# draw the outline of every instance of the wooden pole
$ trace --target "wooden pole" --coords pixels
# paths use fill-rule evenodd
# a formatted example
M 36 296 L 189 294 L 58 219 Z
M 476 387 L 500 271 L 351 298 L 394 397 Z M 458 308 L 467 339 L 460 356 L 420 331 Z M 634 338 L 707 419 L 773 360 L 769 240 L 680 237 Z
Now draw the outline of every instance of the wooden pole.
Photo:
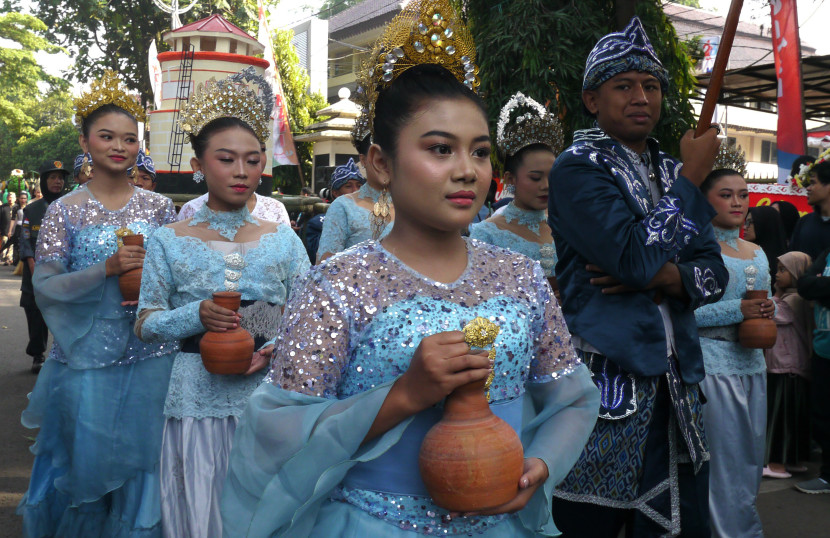
M 714 112 L 723 84 L 723 80 L 736 31 L 743 0 L 732 0 L 719 46 L 715 62 L 695 133 L 695 137 L 700 137 L 710 128 Z

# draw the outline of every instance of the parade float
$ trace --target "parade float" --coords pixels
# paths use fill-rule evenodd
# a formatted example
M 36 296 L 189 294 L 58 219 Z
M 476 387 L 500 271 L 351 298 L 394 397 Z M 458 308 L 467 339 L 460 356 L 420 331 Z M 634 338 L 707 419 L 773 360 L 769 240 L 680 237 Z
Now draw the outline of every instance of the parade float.
M 163 34 L 164 40 L 172 50 L 158 54 L 161 79 L 155 89 L 158 94 L 155 101 L 161 106 L 150 113 L 148 122 L 149 138 L 149 152 L 156 164 L 158 191 L 170 195 L 195 195 L 204 193 L 206 186 L 193 182 L 190 160 L 194 155 L 188 139 L 178 123 L 180 110 L 197 87 L 212 78 L 220 80 L 250 67 L 260 76 L 270 66 L 268 61 L 254 55 L 263 54 L 264 48 L 255 38 L 217 14 L 171 30 Z M 267 162 L 262 184 L 258 190 L 259 194 L 270 195 L 272 187 L 271 177 L 272 163 L 272 153 L 267 151 Z M 270 136 L 265 147 L 274 147 Z M 256 84 L 248 83 L 252 90 L 258 91 Z

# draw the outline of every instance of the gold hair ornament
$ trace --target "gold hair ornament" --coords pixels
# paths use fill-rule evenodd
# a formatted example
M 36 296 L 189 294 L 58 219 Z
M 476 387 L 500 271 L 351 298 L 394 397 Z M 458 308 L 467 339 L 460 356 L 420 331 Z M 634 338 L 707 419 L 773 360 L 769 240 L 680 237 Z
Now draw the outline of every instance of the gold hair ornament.
M 85 118 L 101 107 L 110 104 L 120 107 L 133 116 L 138 122 L 146 122 L 146 116 L 145 111 L 141 105 L 123 89 L 117 74 L 111 70 L 106 70 L 101 78 L 92 82 L 90 90 L 74 100 L 74 106 L 76 113 L 76 123 L 80 126 Z
M 481 317 L 476 317 L 463 328 L 466 343 L 472 348 L 477 348 L 482 349 L 489 345 L 488 359 L 491 361 L 491 370 L 485 382 L 486 397 L 489 402 L 490 398 L 490 388 L 495 378 L 494 365 L 496 354 L 494 342 L 500 331 L 500 327 L 491 321 Z
M 213 78 L 199 85 L 181 112 L 179 124 L 183 132 L 187 133 L 191 139 L 197 136 L 208 123 L 221 117 L 230 117 L 238 119 L 251 127 L 260 142 L 266 141 L 271 133 L 270 111 L 254 91 L 244 84 L 239 75 L 246 73 L 247 69 L 240 74 L 232 75 L 226 79 L 218 82 Z M 263 84 L 269 88 L 266 82 L 259 83 L 254 75 L 245 79 L 255 80 L 266 94 Z
M 511 157 L 525 147 L 536 144 L 542 144 L 549 147 L 557 155 L 561 152 L 564 146 L 564 133 L 560 122 L 557 117 L 550 113 L 541 104 L 518 91 L 510 99 L 501 110 L 497 125 L 497 135 L 496 140 L 498 148 L 504 158 Z
M 745 157 L 745 153 L 738 145 L 728 145 L 722 143 L 720 147 L 713 166 L 713 170 L 726 169 L 734 171 L 745 177 L 747 172 L 747 165 Z
M 413 67 L 423 64 L 436 64 L 442 66 L 452 73 L 454 77 L 474 92 L 479 87 L 478 68 L 475 63 L 476 57 L 475 45 L 469 31 L 447 0 L 413 0 L 387 25 L 383 33 L 374 46 L 360 73 L 355 100 L 366 108 L 366 124 L 373 132 L 375 105 L 379 92 L 388 87 L 400 74 Z

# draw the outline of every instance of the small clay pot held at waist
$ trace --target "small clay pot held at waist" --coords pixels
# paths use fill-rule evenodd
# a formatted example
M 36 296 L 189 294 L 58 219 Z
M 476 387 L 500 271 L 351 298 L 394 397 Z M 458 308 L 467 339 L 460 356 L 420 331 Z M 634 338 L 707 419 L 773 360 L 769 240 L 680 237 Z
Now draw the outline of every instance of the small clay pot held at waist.
M 742 321 L 738 327 L 738 340 L 741 346 L 752 349 L 770 349 L 775 345 L 777 338 L 777 328 L 774 321 L 769 318 L 756 318 Z M 767 290 L 748 290 L 744 299 L 767 299 Z
M 199 347 L 203 364 L 208 372 L 216 374 L 244 374 L 250 366 L 255 346 L 253 337 L 246 329 L 238 328 L 221 332 L 207 331 L 200 340 Z M 217 305 L 235 312 L 239 309 L 241 300 L 241 293 L 226 291 L 213 293 L 213 302 Z
M 502 505 L 512 500 L 518 493 L 518 484 L 523 472 L 524 461 L 522 444 L 516 432 L 510 425 L 492 412 L 485 396 L 485 379 L 456 388 L 446 399 L 443 419 L 426 433 L 419 455 L 419 465 L 422 479 L 435 504 L 450 511 L 467 512 L 484 510 Z
M 143 271 L 141 267 L 124 272 L 120 275 L 118 280 L 120 289 L 122 296 L 125 301 L 137 301 L 139 297 L 141 282 Z M 136 246 L 143 247 L 144 243 L 144 236 L 139 234 L 128 235 L 123 237 L 122 241 L 125 246 Z

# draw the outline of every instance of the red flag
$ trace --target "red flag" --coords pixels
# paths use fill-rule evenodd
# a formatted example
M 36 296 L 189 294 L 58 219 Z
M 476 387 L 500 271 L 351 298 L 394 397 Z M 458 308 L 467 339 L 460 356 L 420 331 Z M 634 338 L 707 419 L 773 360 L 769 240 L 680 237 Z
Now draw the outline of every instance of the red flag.
M 806 153 L 806 137 L 803 101 L 803 89 L 800 59 L 801 54 L 796 2 L 795 0 L 771 0 L 773 49 L 778 87 L 777 99 L 778 111 L 777 146 L 778 152 L 779 183 L 786 183 L 792 165 L 797 157 Z

